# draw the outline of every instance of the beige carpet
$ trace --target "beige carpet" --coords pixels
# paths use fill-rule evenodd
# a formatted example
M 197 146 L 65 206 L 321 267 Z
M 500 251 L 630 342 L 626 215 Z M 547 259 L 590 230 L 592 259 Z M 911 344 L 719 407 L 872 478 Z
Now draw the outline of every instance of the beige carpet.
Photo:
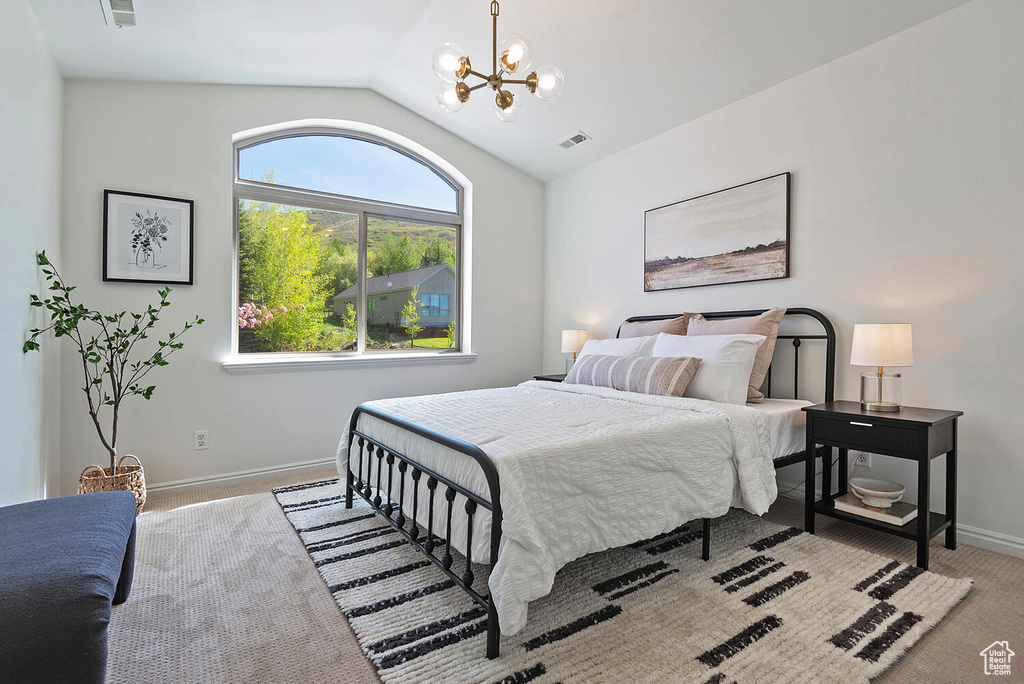
M 353 634 L 270 491 L 271 487 L 302 482 L 326 475 L 319 472 L 224 488 L 165 496 L 152 494 L 139 520 L 135 580 L 128 602 L 114 607 L 109 632 L 108 682 L 112 684 L 144 684 L 264 682 L 273 684 L 335 682 L 340 683 L 379 682 L 373 667 L 364 657 Z
M 129 602 L 115 608 L 111 622 L 108 680 L 114 684 L 133 682 L 272 682 L 277 683 L 378 682 L 375 671 L 362 654 L 351 631 L 271 493 L 271 488 L 334 475 L 327 470 L 220 489 L 172 495 L 153 494 L 140 521 L 135 584 Z M 876 682 L 985 681 L 978 652 L 994 640 L 1010 639 L 1011 649 L 1024 634 L 1024 561 L 967 546 L 951 553 L 934 540 L 931 570 L 946 576 L 975 578 L 975 587 L 958 607 Z M 819 517 L 819 532 L 824 536 L 912 563 L 915 555 L 912 543 Z M 783 524 L 802 526 L 802 510 L 798 502 L 780 499 L 767 518 Z M 1022 681 L 1023 665 L 1010 681 Z

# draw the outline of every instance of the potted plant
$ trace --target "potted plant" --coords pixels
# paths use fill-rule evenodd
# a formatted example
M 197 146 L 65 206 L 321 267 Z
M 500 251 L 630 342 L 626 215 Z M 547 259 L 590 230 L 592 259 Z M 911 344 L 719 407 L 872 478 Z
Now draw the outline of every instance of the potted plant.
M 74 343 L 81 358 L 88 411 L 103 448 L 108 452 L 110 467 L 88 466 L 79 478 L 78 492 L 121 490 L 133 491 L 137 502 L 137 513 L 141 511 L 146 499 L 144 473 L 141 462 L 133 454 L 117 459 L 118 416 L 121 404 L 129 396 L 140 396 L 147 400 L 151 399 L 156 386 L 142 384 L 143 378 L 156 367 L 168 365 L 167 357 L 184 346 L 179 337 L 192 328 L 205 322 L 198 315 L 178 332 L 170 332 L 165 339 L 157 341 L 155 350 L 148 342 L 141 345 L 158 322 L 163 309 L 169 305 L 170 287 L 158 291 L 160 299 L 157 305 L 149 305 L 143 313 L 124 311 L 114 314 L 106 314 L 72 302 L 71 296 L 76 287 L 67 285 L 43 251 L 37 254 L 37 261 L 49 285 L 51 296 L 45 299 L 31 294 L 30 305 L 48 310 L 49 325 L 43 329 L 33 328 L 23 347 L 23 353 L 40 350 L 37 338 L 53 329 L 55 337 L 67 337 Z M 124 465 L 123 460 L 133 458 L 137 465 Z M 109 426 L 105 424 L 108 419 L 103 407 L 109 407 Z M 149 352 L 141 351 L 148 345 Z

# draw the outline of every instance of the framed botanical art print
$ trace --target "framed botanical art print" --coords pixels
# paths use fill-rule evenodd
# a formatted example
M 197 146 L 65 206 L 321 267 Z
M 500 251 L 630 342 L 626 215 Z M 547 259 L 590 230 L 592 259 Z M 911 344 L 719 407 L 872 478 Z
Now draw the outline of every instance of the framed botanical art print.
M 109 190 L 104 190 L 103 243 L 103 281 L 184 284 L 193 284 L 193 257 L 194 201 L 183 199 Z
M 789 277 L 789 180 L 791 175 L 787 172 L 650 210 L 645 213 L 645 241 L 644 290 L 651 291 L 783 278 Z

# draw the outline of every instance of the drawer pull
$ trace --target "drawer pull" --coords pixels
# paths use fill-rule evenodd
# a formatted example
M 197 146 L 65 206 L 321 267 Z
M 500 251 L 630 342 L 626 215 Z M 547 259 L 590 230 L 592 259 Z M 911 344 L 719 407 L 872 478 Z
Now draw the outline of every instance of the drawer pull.
M 862 422 L 850 421 L 850 425 L 854 425 L 866 427 L 873 427 L 873 424 L 867 423 Z

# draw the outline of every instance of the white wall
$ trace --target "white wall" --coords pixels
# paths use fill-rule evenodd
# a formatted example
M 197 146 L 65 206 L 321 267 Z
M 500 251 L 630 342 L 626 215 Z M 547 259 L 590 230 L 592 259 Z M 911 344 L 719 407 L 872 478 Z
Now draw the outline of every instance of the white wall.
M 60 262 L 59 237 L 62 81 L 31 10 L 25 0 L 5 0 L 0 11 L 0 204 L 0 364 L 0 506 L 38 498 L 52 492 L 58 450 L 59 430 L 59 354 L 52 336 L 42 342 L 42 353 L 23 355 L 21 346 L 30 329 L 44 326 L 43 312 L 28 307 L 29 294 L 43 294 L 43 282 L 35 263 L 35 252 L 45 249 L 53 260 Z
M 548 184 L 546 213 L 544 355 L 546 371 L 562 370 L 558 330 L 586 326 L 593 336 L 613 336 L 620 321 L 633 314 L 761 308 L 779 305 L 816 307 L 832 319 L 840 335 L 837 398 L 857 399 L 859 369 L 848 365 L 851 330 L 856 322 L 911 322 L 914 328 L 916 366 L 904 370 L 904 403 L 963 410 L 960 437 L 960 520 L 966 526 L 1024 539 L 1020 484 L 1024 479 L 1024 420 L 1024 355 L 1020 354 L 1024 325 L 1024 274 L 1019 263 L 1024 251 L 1024 101 L 1021 66 L 1024 62 L 1024 3 L 1007 0 L 978 0 Z M 792 171 L 791 279 L 644 294 L 642 288 L 644 210 L 784 171 Z M 911 468 L 878 455 L 871 473 L 913 483 L 916 476 Z M 799 482 L 803 474 L 792 470 L 780 479 Z M 941 476 L 932 485 L 941 493 Z M 986 543 L 977 531 L 971 540 Z
M 185 348 L 149 377 L 158 388 L 151 402 L 136 400 L 124 405 L 118 452 L 139 454 L 145 463 L 148 483 L 161 483 L 334 457 L 337 444 L 352 408 L 362 401 L 386 396 L 438 392 L 514 383 L 535 374 L 541 362 L 543 186 L 537 181 L 384 98 L 365 90 L 184 85 L 68 80 L 65 92 L 64 244 L 67 275 L 85 301 L 110 309 L 137 308 L 154 299 L 156 286 L 101 282 L 102 191 L 107 188 L 195 199 L 195 286 L 176 286 L 163 322 L 176 324 L 198 312 L 208 322 L 185 337 Z M 229 354 L 235 304 L 231 299 L 233 259 L 232 133 L 261 126 L 306 118 L 354 120 L 377 125 L 417 141 L 453 164 L 473 182 L 473 348 L 480 358 L 466 366 L 434 365 L 231 376 L 219 364 Z M 87 419 L 71 348 L 66 346 L 62 388 L 62 484 L 69 492 L 82 467 L 104 457 Z M 209 428 L 209 450 L 193 452 L 192 432 Z M 510 282 L 528 285 L 509 289 Z

